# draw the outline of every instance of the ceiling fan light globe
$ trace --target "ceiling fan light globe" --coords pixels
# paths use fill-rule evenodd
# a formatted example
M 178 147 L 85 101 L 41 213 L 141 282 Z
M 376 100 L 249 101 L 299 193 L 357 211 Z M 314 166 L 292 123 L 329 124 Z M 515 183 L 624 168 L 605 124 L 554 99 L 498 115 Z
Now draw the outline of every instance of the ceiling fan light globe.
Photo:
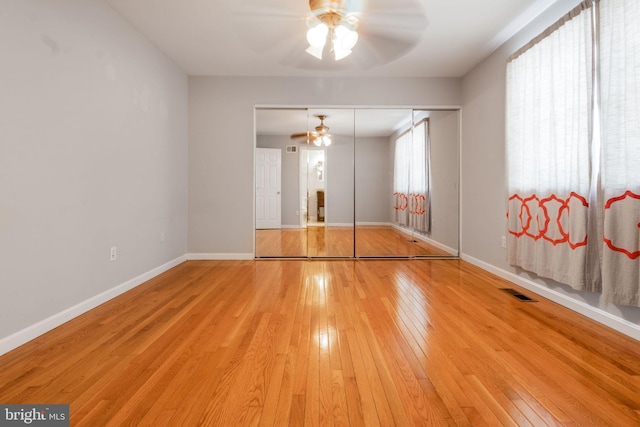
M 321 60 L 322 60 L 323 47 L 309 46 L 306 50 L 306 52 L 315 57 Z
M 322 139 L 323 145 L 328 146 L 330 146 L 332 142 L 330 137 L 328 136 L 323 136 Z
M 339 47 L 334 45 L 334 50 L 335 60 L 338 61 L 346 57 L 352 53 L 352 51 L 350 50 L 345 50 Z
M 313 144 L 316 146 L 321 146 L 322 143 L 321 138 L 317 137 L 313 139 Z
M 338 44 L 342 50 L 351 51 L 357 43 L 359 37 L 357 32 L 348 28 L 344 25 L 339 25 L 334 31 L 334 50 Z
M 310 46 L 314 47 L 323 48 L 326 42 L 327 36 L 329 30 L 327 24 L 321 23 L 311 28 L 307 32 L 307 40 Z

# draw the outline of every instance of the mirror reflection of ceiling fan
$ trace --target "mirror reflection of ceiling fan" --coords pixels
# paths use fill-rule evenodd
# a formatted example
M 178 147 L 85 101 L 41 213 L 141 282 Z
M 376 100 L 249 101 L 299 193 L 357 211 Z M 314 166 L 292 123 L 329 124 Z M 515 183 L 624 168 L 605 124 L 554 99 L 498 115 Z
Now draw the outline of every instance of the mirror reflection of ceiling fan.
M 332 139 L 331 141 L 332 135 L 328 133 L 330 128 L 324 124 L 324 120 L 328 117 L 325 115 L 320 114 L 315 116 L 320 120 L 320 125 L 316 126 L 314 131 L 310 131 L 302 133 L 292 134 L 291 139 L 305 138 L 307 143 L 307 144 L 312 143 L 317 146 L 327 146 L 331 145 Z

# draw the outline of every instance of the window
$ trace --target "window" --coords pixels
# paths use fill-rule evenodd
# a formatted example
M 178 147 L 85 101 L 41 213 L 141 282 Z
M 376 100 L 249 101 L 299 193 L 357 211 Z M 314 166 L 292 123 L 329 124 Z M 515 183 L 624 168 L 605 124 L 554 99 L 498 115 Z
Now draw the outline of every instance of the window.
M 640 20 L 640 2 L 636 0 L 604 0 L 599 3 L 600 42 L 599 47 L 600 59 L 599 63 L 601 96 L 600 108 L 601 128 L 601 171 L 603 214 L 603 240 L 602 261 L 603 293 L 608 300 L 619 303 L 640 306 L 639 290 L 640 286 L 640 32 L 637 27 Z
M 507 66 L 507 118 L 509 263 L 582 290 L 602 291 L 608 301 L 637 306 L 640 285 L 640 110 L 640 36 L 635 27 L 640 18 L 639 1 L 602 0 L 593 8 L 590 1 L 583 3 L 511 58 Z M 594 19 L 601 31 L 600 39 L 594 37 Z

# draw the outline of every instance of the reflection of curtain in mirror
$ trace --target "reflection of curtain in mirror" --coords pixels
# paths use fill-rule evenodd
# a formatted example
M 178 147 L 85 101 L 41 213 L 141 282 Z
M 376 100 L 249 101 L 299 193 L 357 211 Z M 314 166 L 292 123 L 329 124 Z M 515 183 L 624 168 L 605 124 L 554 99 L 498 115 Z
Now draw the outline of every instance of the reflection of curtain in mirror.
M 423 120 L 414 126 L 413 132 L 406 132 L 400 135 L 396 141 L 394 159 L 394 220 L 396 224 L 407 227 L 413 230 L 425 233 L 429 231 L 430 218 L 429 179 L 428 120 Z
M 410 136 L 410 132 L 405 132 L 396 139 L 394 157 L 394 181 L 393 185 L 394 215 L 394 222 L 399 225 L 408 226 L 409 221 L 408 194 L 409 183 L 408 164 L 410 144 L 409 145 Z

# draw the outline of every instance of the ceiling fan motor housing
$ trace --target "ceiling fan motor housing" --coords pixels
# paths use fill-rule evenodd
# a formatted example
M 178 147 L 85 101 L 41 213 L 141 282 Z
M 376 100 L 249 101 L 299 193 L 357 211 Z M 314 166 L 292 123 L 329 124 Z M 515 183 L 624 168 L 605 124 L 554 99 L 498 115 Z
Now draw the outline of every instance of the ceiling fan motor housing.
M 346 4 L 346 0 L 309 0 L 310 10 L 320 21 L 324 23 L 330 28 L 334 28 L 344 21 L 347 14 Z
M 310 10 L 316 14 L 320 14 L 324 12 L 331 12 L 340 13 L 345 11 L 346 7 L 346 0 L 309 0 Z
M 326 134 L 329 130 L 329 127 L 325 126 L 323 122 L 326 117 L 328 116 L 322 115 L 317 115 L 321 122 L 320 125 L 315 127 L 315 129 L 318 135 L 322 135 Z

